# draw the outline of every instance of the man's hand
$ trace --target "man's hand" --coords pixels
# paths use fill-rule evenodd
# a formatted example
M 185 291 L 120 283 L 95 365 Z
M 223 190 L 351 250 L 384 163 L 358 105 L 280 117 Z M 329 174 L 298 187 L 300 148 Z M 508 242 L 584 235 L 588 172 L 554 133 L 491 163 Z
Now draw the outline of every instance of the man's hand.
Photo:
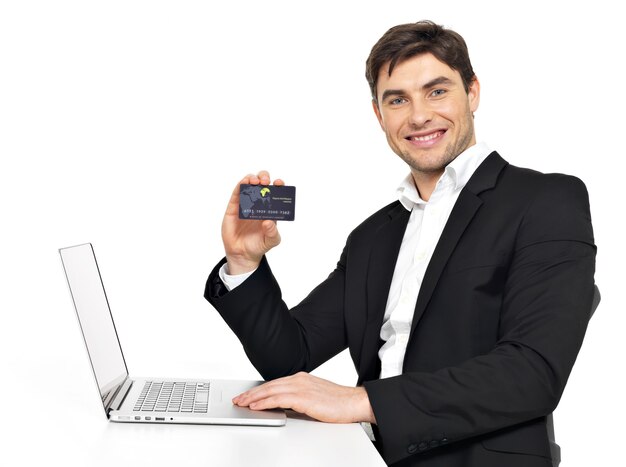
M 339 423 L 367 422 L 376 423 L 367 393 L 364 388 L 343 386 L 313 376 L 307 373 L 301 372 L 292 376 L 277 379 L 251 389 L 234 398 L 233 403 L 239 406 L 257 410 L 280 408 L 290 409 L 324 422 Z
M 233 275 L 246 273 L 257 268 L 264 254 L 280 243 L 281 239 L 275 221 L 267 220 L 239 220 L 239 200 L 240 184 L 265 185 L 270 185 L 270 174 L 266 171 L 262 171 L 255 175 L 248 175 L 239 182 L 232 193 L 222 224 L 222 235 L 228 266 L 228 273 Z M 285 184 L 282 180 L 276 179 L 273 184 L 279 186 Z

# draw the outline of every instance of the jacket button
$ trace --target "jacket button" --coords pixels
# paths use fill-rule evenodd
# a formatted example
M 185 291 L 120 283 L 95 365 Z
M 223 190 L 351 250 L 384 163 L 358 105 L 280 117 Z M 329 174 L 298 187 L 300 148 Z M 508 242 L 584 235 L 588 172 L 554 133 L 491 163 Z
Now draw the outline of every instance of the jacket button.
M 439 443 L 437 440 L 433 440 L 429 442 L 429 447 L 432 448 L 436 447 L 440 444 Z
M 416 444 L 410 444 L 407 449 L 407 451 L 411 454 L 416 453 L 418 449 L 418 445 Z
M 427 449 L 428 448 L 428 444 L 426 442 L 422 442 L 418 445 L 418 449 L 421 451 L 423 451 Z

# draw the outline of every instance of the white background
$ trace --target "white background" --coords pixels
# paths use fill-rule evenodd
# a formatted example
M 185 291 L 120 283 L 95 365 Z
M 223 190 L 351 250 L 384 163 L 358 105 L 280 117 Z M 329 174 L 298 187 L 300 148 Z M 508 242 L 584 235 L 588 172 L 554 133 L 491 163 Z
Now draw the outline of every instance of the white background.
M 393 199 L 396 186 L 408 169 L 389 149 L 372 113 L 363 64 L 373 43 L 392 25 L 429 18 L 464 35 L 483 91 L 476 118 L 477 136 L 515 165 L 576 175 L 588 185 L 598 252 L 596 280 L 604 294 L 555 417 L 565 467 L 620 464 L 624 430 L 623 351 L 624 328 L 622 231 L 625 85 L 622 54 L 624 18 L 613 2 L 493 2 L 441 1 L 316 2 L 234 1 L 224 4 L 196 1 L 4 1 L 0 5 L 0 245 L 1 375 L 12 384 L 0 391 L 25 403 L 28 421 L 15 421 L 16 405 L 4 403 L 3 422 L 10 423 L 9 455 L 31 450 L 35 414 L 52 418 L 58 397 L 69 392 L 75 410 L 85 417 L 102 417 L 57 250 L 82 242 L 93 242 L 131 374 L 258 379 L 233 335 L 202 296 L 205 278 L 222 255 L 220 224 L 226 202 L 236 182 L 247 173 L 265 168 L 298 188 L 296 222 L 279 224 L 284 243 L 268 256 L 289 305 L 294 305 L 333 269 L 348 233 L 365 217 Z M 347 385 L 356 382 L 355 372 L 346 352 L 316 371 L 319 375 Z M 328 204 L 331 192 L 336 212 L 319 210 L 318 200 Z

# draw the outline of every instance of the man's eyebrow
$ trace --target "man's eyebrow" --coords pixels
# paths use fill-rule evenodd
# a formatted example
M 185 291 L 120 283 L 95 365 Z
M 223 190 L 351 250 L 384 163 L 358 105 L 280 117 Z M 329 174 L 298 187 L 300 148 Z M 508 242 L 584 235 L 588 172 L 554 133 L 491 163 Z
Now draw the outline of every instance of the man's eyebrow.
M 442 85 L 450 85 L 454 84 L 453 80 L 447 77 L 443 76 L 440 76 L 428 82 L 421 88 L 426 89 L 430 89 L 437 86 Z
M 406 94 L 405 91 L 401 90 L 388 89 L 383 92 L 381 99 L 381 101 L 385 101 L 388 97 L 393 96 L 398 96 Z

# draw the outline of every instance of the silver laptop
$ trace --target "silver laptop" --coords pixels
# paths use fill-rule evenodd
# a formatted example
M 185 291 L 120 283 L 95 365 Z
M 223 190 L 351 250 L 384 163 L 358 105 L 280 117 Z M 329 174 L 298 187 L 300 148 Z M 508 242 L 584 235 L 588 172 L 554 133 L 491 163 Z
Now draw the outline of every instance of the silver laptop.
M 232 405 L 231 401 L 234 396 L 260 383 L 255 382 L 228 380 L 196 380 L 165 378 L 130 378 L 111 313 L 92 245 L 88 243 L 59 250 L 78 319 L 106 415 L 110 421 L 122 422 L 174 423 L 281 426 L 286 424 L 285 412 L 281 410 L 269 411 L 254 411 Z

